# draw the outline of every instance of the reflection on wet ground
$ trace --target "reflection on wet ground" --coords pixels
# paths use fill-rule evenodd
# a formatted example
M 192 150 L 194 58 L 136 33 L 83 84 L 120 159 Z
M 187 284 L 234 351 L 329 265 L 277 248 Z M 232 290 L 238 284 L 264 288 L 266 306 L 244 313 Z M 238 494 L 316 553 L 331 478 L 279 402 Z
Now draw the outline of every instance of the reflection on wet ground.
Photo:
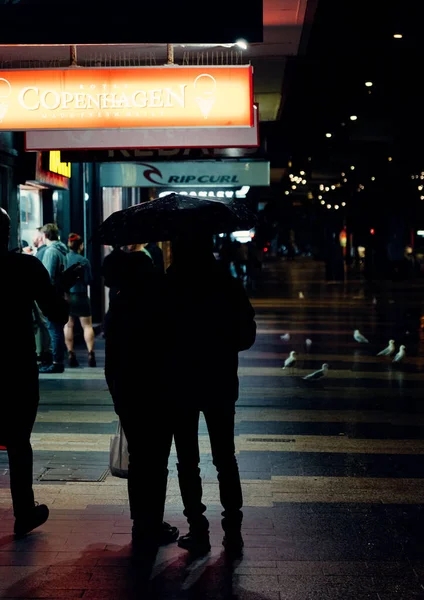
M 42 376 L 42 404 L 34 432 L 36 495 L 52 507 L 52 518 L 39 533 L 16 543 L 10 534 L 12 524 L 5 457 L 0 455 L 0 590 L 2 598 L 179 598 L 261 600 L 357 599 L 390 600 L 424 599 L 424 484 L 424 405 L 423 401 L 424 335 L 420 328 L 424 307 L 424 281 L 370 284 L 354 280 L 344 284 L 323 282 L 323 265 L 312 261 L 266 264 L 263 284 L 256 287 L 254 298 L 259 332 L 256 346 L 240 356 L 241 396 L 237 407 L 236 442 L 245 499 L 245 558 L 229 565 L 222 555 L 219 498 L 204 422 L 200 432 L 205 499 L 211 519 L 213 549 L 210 556 L 190 564 L 185 553 L 174 545 L 160 550 L 148 588 L 140 588 L 141 569 L 130 560 L 130 531 L 125 482 L 107 476 L 109 438 L 117 423 L 100 369 L 81 368 L 58 376 Z M 166 519 L 186 531 L 180 503 L 173 452 L 171 457 Z M 376 357 L 391 339 L 406 346 L 406 357 L 397 365 L 391 357 Z M 328 375 L 316 381 L 303 381 L 305 375 L 321 368 L 323 363 L 329 363 Z M 297 362 L 293 369 L 280 369 L 292 349 L 297 352 Z M 370 342 L 358 344 L 352 336 L 357 328 Z

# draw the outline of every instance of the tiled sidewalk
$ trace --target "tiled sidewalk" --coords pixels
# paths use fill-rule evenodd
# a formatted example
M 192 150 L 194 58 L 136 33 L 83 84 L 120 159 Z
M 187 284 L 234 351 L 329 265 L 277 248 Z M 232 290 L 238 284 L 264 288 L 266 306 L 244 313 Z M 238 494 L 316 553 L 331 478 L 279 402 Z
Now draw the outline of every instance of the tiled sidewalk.
M 36 498 L 52 507 L 49 523 L 23 540 L 13 540 L 6 457 L 0 453 L 0 598 L 74 598 L 114 600 L 139 598 L 201 600 L 424 600 L 424 423 L 423 386 L 424 346 L 418 320 L 424 308 L 421 285 L 387 288 L 384 295 L 375 290 L 370 293 L 357 281 L 342 287 L 328 286 L 320 280 L 317 265 L 293 264 L 289 268 L 271 267 L 268 294 L 255 299 L 259 334 L 254 348 L 240 357 L 241 392 L 236 421 L 236 446 L 245 500 L 244 536 L 246 545 L 243 559 L 230 565 L 224 559 L 217 483 L 204 422 L 200 430 L 201 464 L 213 546 L 210 556 L 190 564 L 186 553 L 174 545 L 160 550 L 147 591 L 141 587 L 140 571 L 131 559 L 130 536 L 126 482 L 107 476 L 109 439 L 117 424 L 101 369 L 102 353 L 99 341 L 99 369 L 66 370 L 65 376 L 43 376 L 41 380 L 42 403 L 34 431 Z M 173 453 L 171 457 L 166 519 L 185 532 Z M 407 360 L 398 367 L 376 356 L 390 338 L 407 345 Z M 320 367 L 323 362 L 331 364 L 328 378 L 315 384 L 304 382 L 300 376 Z M 298 365 L 292 374 L 280 369 L 290 350 L 298 351 Z M 351 332 L 358 327 L 372 342 L 365 346 L 354 343 Z M 281 341 L 280 334 L 290 332 L 290 342 Z M 305 299 L 299 303 L 298 290 L 304 291 Z M 312 347 L 305 347 L 305 338 L 312 339 Z

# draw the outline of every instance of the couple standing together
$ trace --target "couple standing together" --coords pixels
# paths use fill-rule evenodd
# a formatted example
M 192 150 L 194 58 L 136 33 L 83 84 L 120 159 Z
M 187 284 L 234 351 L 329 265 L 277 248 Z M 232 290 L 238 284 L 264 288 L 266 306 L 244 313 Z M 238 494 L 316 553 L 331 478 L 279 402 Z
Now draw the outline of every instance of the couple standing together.
M 178 478 L 185 514 L 189 525 L 189 532 L 177 540 L 179 546 L 198 556 L 206 554 L 210 549 L 209 526 L 202 497 L 198 435 L 199 415 L 203 413 L 208 428 L 213 463 L 217 469 L 222 512 L 223 543 L 227 552 L 238 555 L 242 550 L 242 493 L 234 443 L 235 404 L 238 397 L 238 353 L 252 346 L 255 340 L 256 328 L 253 309 L 241 283 L 219 265 L 213 254 L 212 240 L 205 237 L 176 239 L 172 245 L 172 263 L 165 275 L 155 268 L 149 256 L 143 252 L 126 253 L 116 249 L 104 260 L 105 284 L 117 290 L 109 310 L 106 331 L 106 379 L 128 443 L 129 457 L 128 489 L 131 515 L 133 522 L 132 536 L 134 548 L 154 555 L 160 545 L 176 541 L 179 531 L 163 521 L 168 472 L 168 460 L 173 438 L 176 446 Z

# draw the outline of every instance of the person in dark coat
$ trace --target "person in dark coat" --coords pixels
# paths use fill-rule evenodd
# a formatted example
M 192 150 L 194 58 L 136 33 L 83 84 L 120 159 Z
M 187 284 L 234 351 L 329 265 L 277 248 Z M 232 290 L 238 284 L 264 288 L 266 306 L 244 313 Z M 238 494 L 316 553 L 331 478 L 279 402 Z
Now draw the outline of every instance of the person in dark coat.
M 8 342 L 0 345 L 0 365 L 1 381 L 0 404 L 0 444 L 5 445 L 8 453 L 10 474 L 10 484 L 15 520 L 14 530 L 16 535 L 24 535 L 45 522 L 50 514 L 46 505 L 35 505 L 33 489 L 33 458 L 30 438 L 36 416 L 39 399 L 38 370 L 33 325 L 33 309 L 35 301 L 48 319 L 64 326 L 68 317 L 68 305 L 51 283 L 48 272 L 38 259 L 30 255 L 12 253 L 7 250 L 10 231 L 10 219 L 6 212 L 0 208 L 0 273 L 2 284 L 0 296 L 0 313 L 3 317 L 2 338 Z
M 241 554 L 243 543 L 241 532 L 243 499 L 237 462 L 235 456 L 234 433 L 235 406 L 239 392 L 238 369 L 238 353 L 252 346 L 256 335 L 254 312 L 242 284 L 217 262 L 213 254 L 212 239 L 201 237 L 174 241 L 172 248 L 172 263 L 167 272 L 170 301 L 169 315 L 171 320 L 170 335 L 171 350 L 170 365 L 170 392 L 177 400 L 174 424 L 174 437 L 178 459 L 177 469 L 185 516 L 189 524 L 189 533 L 179 539 L 178 545 L 200 556 L 210 550 L 208 521 L 204 514 L 206 507 L 202 502 L 202 487 L 199 465 L 198 427 L 200 412 L 204 415 L 208 429 L 214 466 L 217 468 L 221 503 L 224 509 L 222 524 L 224 535 L 223 544 L 228 552 Z
M 115 409 L 128 442 L 129 460 L 128 489 L 131 517 L 133 521 L 132 537 L 135 550 L 141 550 L 155 554 L 159 545 L 177 541 L 179 530 L 163 521 L 168 471 L 167 465 L 172 442 L 171 414 L 167 407 L 169 399 L 165 392 L 164 382 L 167 376 L 162 355 L 167 340 L 165 278 L 154 266 L 150 257 L 144 252 L 127 252 L 117 249 L 105 258 L 103 265 L 103 273 L 106 285 L 117 290 L 116 295 L 111 303 L 105 331 L 106 351 L 105 376 L 114 404 Z

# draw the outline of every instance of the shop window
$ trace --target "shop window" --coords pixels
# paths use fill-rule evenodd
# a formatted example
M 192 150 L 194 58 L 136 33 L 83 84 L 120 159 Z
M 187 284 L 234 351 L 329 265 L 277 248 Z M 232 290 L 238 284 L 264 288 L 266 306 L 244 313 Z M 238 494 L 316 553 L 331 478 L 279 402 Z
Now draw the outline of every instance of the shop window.
M 20 187 L 20 214 L 21 236 L 22 242 L 27 242 L 30 247 L 32 245 L 32 241 L 37 232 L 37 228 L 42 225 L 42 209 L 40 192 L 37 190 L 31 190 L 22 186 Z

